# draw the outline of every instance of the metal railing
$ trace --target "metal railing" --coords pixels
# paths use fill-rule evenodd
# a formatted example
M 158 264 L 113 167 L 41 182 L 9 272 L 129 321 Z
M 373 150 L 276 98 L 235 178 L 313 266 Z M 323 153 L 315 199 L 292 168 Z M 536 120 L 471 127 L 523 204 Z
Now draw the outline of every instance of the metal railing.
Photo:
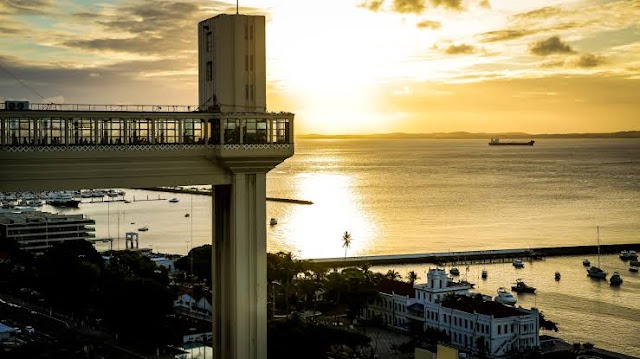
M 29 103 L 26 111 L 30 110 L 37 111 L 64 111 L 111 112 L 163 112 L 167 113 L 178 112 L 194 112 L 199 111 L 199 107 L 196 105 L 160 105 L 138 104 L 66 104 L 44 103 Z M 6 102 L 0 102 L 0 110 L 6 110 Z
M 75 146 L 89 147 L 122 146 L 140 146 L 177 145 L 224 145 L 230 148 L 249 145 L 254 149 L 267 149 L 271 145 L 293 144 L 293 113 L 242 113 L 220 114 L 198 112 L 188 113 L 141 112 L 137 113 L 127 113 L 108 111 L 104 112 L 36 111 L 25 110 L 23 111 L 0 111 L 0 147 L 5 149 L 13 147 L 47 147 L 51 150 L 60 150 Z

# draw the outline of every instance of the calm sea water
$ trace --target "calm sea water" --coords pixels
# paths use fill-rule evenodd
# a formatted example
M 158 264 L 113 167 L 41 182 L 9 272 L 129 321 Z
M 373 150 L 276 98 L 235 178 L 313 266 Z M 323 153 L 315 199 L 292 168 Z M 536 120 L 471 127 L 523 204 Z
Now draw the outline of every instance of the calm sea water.
M 562 140 L 539 140 L 534 147 L 492 147 L 484 140 L 300 140 L 296 146 L 296 155 L 268 174 L 268 196 L 312 200 L 313 206 L 268 202 L 266 216 L 278 218 L 278 225 L 268 227 L 268 249 L 291 251 L 300 258 L 339 257 L 345 254 L 340 237 L 348 230 L 354 239 L 347 255 L 389 254 L 596 244 L 596 225 L 601 225 L 601 243 L 640 243 L 640 139 L 598 139 Z M 611 289 L 607 283 L 588 280 L 580 258 L 566 257 L 532 263 L 517 272 L 510 264 L 485 266 L 490 272 L 488 281 L 477 281 L 480 267 L 470 267 L 469 279 L 479 283 L 480 292 L 493 295 L 498 286 L 507 286 L 521 277 L 540 289 L 538 296 L 519 296 L 523 306 L 537 306 L 561 326 L 560 336 L 570 341 L 592 341 L 598 346 L 640 357 L 640 279 L 628 272 L 623 262 L 613 257 L 603 257 L 603 268 L 608 271 L 619 270 L 625 281 L 620 289 Z M 190 247 L 211 243 L 211 197 L 127 190 L 127 199 L 166 198 L 177 197 L 181 202 L 173 204 L 164 201 L 82 204 L 80 209 L 67 211 L 83 213 L 97 220 L 96 233 L 98 237 L 115 236 L 147 225 L 151 230 L 140 233 L 140 245 L 161 252 L 185 254 Z M 425 266 L 410 265 L 394 267 L 400 272 L 425 271 Z M 557 269 L 563 274 L 561 282 L 554 282 L 553 274 Z M 125 247 L 123 241 L 113 247 Z

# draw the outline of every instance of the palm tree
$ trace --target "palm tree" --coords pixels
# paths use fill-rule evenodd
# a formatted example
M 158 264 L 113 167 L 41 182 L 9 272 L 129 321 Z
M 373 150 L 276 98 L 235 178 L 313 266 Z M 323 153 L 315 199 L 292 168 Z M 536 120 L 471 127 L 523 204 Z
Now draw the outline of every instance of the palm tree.
M 419 277 L 416 272 L 412 270 L 408 274 L 408 280 L 411 285 L 414 285 L 415 283 L 419 278 Z
M 345 260 L 346 262 L 347 252 L 347 251 L 351 244 L 352 240 L 350 233 L 347 231 L 346 230 L 342 237 L 343 245 L 344 249 L 345 247 Z
M 390 280 L 400 280 L 402 279 L 402 275 L 393 269 L 389 269 L 385 276 L 385 277 Z
M 368 277 L 370 273 L 371 264 L 370 266 L 370 264 L 365 262 L 366 263 L 361 264 L 360 269 L 365 276 L 366 277 Z

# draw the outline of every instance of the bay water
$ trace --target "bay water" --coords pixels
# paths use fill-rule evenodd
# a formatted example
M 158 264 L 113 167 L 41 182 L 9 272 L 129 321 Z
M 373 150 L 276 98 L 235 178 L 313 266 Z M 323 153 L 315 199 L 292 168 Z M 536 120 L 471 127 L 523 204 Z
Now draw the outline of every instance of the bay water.
M 596 244 L 596 225 L 600 226 L 601 244 L 640 243 L 640 139 L 542 139 L 533 146 L 488 146 L 486 140 L 375 139 L 321 139 L 296 141 L 296 154 L 268 174 L 267 193 L 269 197 L 293 198 L 312 201 L 313 205 L 267 202 L 267 218 L 276 218 L 279 224 L 267 227 L 268 251 L 290 251 L 299 258 L 310 258 L 434 252 Z M 627 265 L 614 256 L 602 256 L 603 268 L 610 273 L 618 269 L 625 281 L 619 289 L 611 288 L 607 283 L 588 279 L 579 257 L 552 258 L 528 264 L 518 272 L 509 264 L 484 265 L 490 274 L 486 281 L 478 281 L 479 266 L 470 266 L 469 280 L 478 283 L 478 291 L 495 296 L 496 287 L 511 285 L 518 277 L 538 288 L 538 296 L 519 296 L 519 304 L 538 307 L 561 327 L 559 336 L 569 341 L 589 341 L 601 347 L 640 357 L 640 279 L 627 271 Z M 163 193 L 125 189 L 129 203 L 82 203 L 79 209 L 67 210 L 44 208 L 51 211 L 82 213 L 96 220 L 96 237 L 123 237 L 125 233 L 147 225 L 149 232 L 140 232 L 140 245 L 158 252 L 185 254 L 191 247 L 211 243 L 211 198 L 207 196 Z M 427 265 L 398 265 L 393 268 L 404 274 L 410 270 L 418 271 L 424 281 Z M 345 252 L 341 238 L 346 230 L 354 239 Z M 173 197 L 179 199 L 178 203 L 138 200 Z M 556 270 L 562 273 L 561 281 L 555 282 L 552 275 Z M 113 249 L 124 248 L 124 241 L 115 241 Z M 97 244 L 98 249 L 108 249 L 108 244 Z M 379 267 L 383 272 L 392 267 Z

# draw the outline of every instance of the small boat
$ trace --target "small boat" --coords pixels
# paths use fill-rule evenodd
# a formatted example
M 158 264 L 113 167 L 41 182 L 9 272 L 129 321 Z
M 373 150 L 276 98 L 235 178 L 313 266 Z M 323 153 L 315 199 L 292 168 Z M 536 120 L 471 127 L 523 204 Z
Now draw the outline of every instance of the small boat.
M 521 259 L 517 259 L 512 262 L 512 263 L 515 268 L 524 268 L 524 264 Z
M 619 255 L 620 259 L 625 260 L 637 260 L 638 256 L 637 253 L 633 250 L 628 250 L 630 251 L 622 250 Z
M 636 267 L 629 267 L 629 271 L 631 272 L 638 273 L 638 268 Z
M 528 285 L 521 279 L 517 279 L 515 285 L 511 287 L 512 291 L 514 291 L 518 293 L 535 293 L 536 289 L 537 288 Z
M 449 270 L 450 274 L 454 276 L 458 276 L 460 273 L 459 269 L 456 267 L 454 267 Z
M 583 258 L 582 264 L 583 262 L 583 266 L 590 266 L 591 264 L 590 265 L 590 260 L 585 258 L 584 260 Z
M 180 201 L 176 198 L 173 198 L 168 201 L 171 203 L 177 203 Z
M 556 271 L 554 276 L 556 281 L 559 281 L 561 279 L 561 275 L 560 272 L 558 272 Z
M 597 256 L 598 262 L 598 267 L 594 266 L 590 267 L 587 271 L 587 275 L 592 278 L 599 279 L 606 279 L 606 277 L 607 273 L 600 268 L 599 269 L 600 263 L 600 245 L 599 226 L 597 226 L 597 248 L 598 252 Z
M 138 232 L 139 231 L 145 232 L 149 230 L 150 229 L 146 226 L 138 228 Z
M 610 278 L 610 285 L 615 286 L 617 286 L 623 283 L 623 281 L 619 273 L 618 272 L 614 272 Z
M 597 279 L 606 279 L 606 277 L 607 273 L 598 267 L 592 266 L 587 271 L 587 275 L 592 278 Z
M 131 203 L 131 201 L 129 200 L 124 200 L 123 202 L 126 204 Z
M 488 275 L 488 274 L 487 270 L 484 270 L 483 268 L 481 275 L 482 279 L 487 279 Z
M 632 266 L 640 266 L 640 261 L 636 260 L 632 260 L 628 263 Z
M 270 225 L 273 226 L 277 224 L 278 224 L 277 219 L 275 218 L 271 218 L 270 221 Z
M 191 214 L 187 213 L 183 216 L 186 217 L 190 217 L 190 215 Z
M 518 301 L 517 300 L 512 294 L 508 292 L 505 288 L 502 287 L 497 290 L 497 294 L 499 294 L 493 299 L 497 302 L 508 305 L 514 305 Z

